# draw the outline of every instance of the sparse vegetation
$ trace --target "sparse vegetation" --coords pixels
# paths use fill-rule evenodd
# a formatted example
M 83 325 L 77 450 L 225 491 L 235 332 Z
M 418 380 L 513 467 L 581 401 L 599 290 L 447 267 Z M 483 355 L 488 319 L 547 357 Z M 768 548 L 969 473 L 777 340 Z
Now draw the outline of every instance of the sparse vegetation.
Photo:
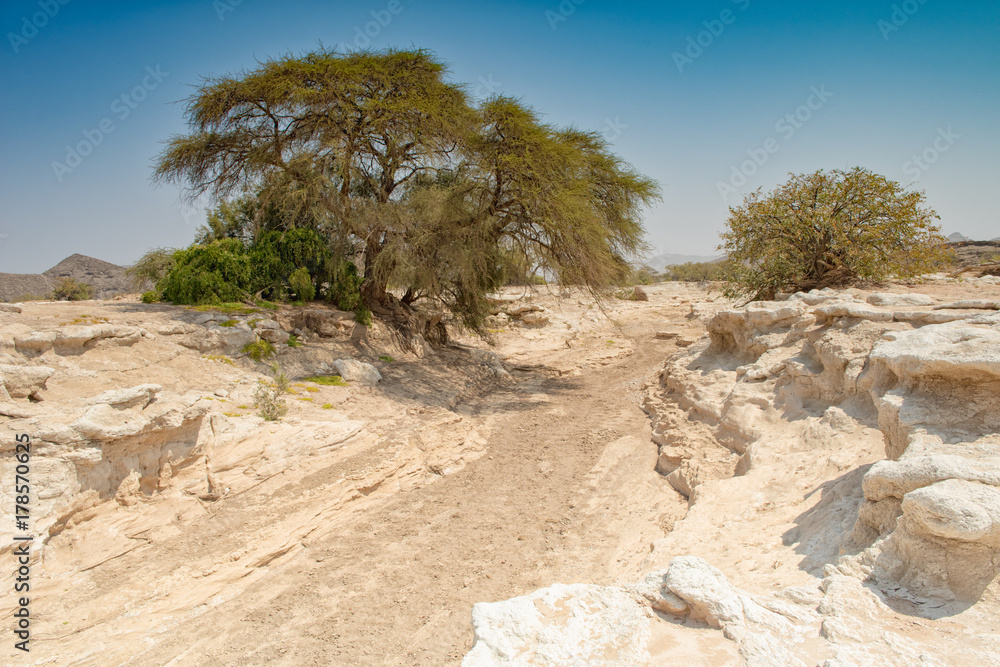
M 204 312 L 217 311 L 227 315 L 251 315 L 261 313 L 258 309 L 239 303 L 223 303 L 219 304 L 208 304 L 197 306 L 193 309 L 199 312 Z
M 349 386 L 347 382 L 346 383 L 340 375 L 328 375 L 326 376 L 312 376 L 304 378 L 305 381 L 327 386 Z
M 746 197 L 741 207 L 731 209 L 721 249 L 729 255 L 724 294 L 729 298 L 771 299 L 780 291 L 796 291 L 884 280 L 891 276 L 905 278 L 933 270 L 937 263 L 947 258 L 945 242 L 933 220 L 939 218 L 933 209 L 922 207 L 925 199 L 923 192 L 908 192 L 898 183 L 859 167 L 849 171 L 833 170 L 793 176 L 788 182 L 766 195 L 760 189 Z
M 52 300 L 72 301 L 87 300 L 91 298 L 93 293 L 93 288 L 87 283 L 78 282 L 74 279 L 69 277 L 65 277 L 58 280 L 50 296 Z
M 299 348 L 303 347 L 303 343 L 299 341 L 298 337 L 294 334 L 291 334 L 288 339 L 286 343 L 288 347 L 295 348 Z
M 227 364 L 231 366 L 236 366 L 233 360 L 227 356 L 223 355 L 211 355 L 206 355 L 202 358 L 208 359 L 206 360 L 216 361 Z
M 219 326 L 229 328 L 234 327 L 242 321 L 235 319 L 231 319 L 220 323 Z
M 327 410 L 333 409 L 335 407 L 330 403 L 326 403 L 322 405 L 322 409 Z
M 151 285 L 156 285 L 168 273 L 174 262 L 175 249 L 161 247 L 149 250 L 131 267 L 126 270 L 126 274 L 130 277 L 135 290 L 142 290 Z M 144 292 L 143 297 L 145 303 L 151 303 L 145 300 L 146 295 L 152 292 Z M 152 293 L 159 297 L 157 291 Z
M 149 304 L 156 303 L 161 300 L 159 293 L 153 290 L 142 292 L 141 299 L 142 303 Z
M 276 351 L 272 344 L 268 340 L 259 339 L 253 343 L 249 343 L 243 347 L 242 352 L 247 355 L 256 362 L 261 362 L 275 355 Z
M 395 361 L 395 360 L 392 356 L 386 355 L 382 355 L 378 357 L 382 361 L 387 363 L 391 363 Z
M 287 407 L 281 397 L 288 392 L 290 384 L 288 378 L 281 370 L 277 363 L 271 365 L 274 375 L 274 384 L 259 382 L 254 395 L 255 405 L 260 416 L 267 421 L 277 421 L 287 413 Z

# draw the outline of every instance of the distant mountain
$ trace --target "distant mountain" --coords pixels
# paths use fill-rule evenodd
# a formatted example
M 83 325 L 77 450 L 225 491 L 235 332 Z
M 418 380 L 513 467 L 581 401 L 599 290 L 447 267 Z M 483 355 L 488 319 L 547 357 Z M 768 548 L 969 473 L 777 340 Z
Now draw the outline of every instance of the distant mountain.
M 661 271 L 667 266 L 683 264 L 690 262 L 695 263 L 712 262 L 721 261 L 726 257 L 723 255 L 705 256 L 685 255 L 679 254 L 663 253 L 648 258 L 643 263 L 656 270 Z
M 60 278 L 69 278 L 91 285 L 94 289 L 93 298 L 105 299 L 121 294 L 135 291 L 126 272 L 126 268 L 91 257 L 75 253 L 41 274 L 12 274 L 0 273 L 0 301 L 12 301 L 29 295 L 38 298 L 45 298 Z
M 969 240 L 967 237 L 960 233 L 956 232 L 946 237 L 949 242 L 960 242 Z

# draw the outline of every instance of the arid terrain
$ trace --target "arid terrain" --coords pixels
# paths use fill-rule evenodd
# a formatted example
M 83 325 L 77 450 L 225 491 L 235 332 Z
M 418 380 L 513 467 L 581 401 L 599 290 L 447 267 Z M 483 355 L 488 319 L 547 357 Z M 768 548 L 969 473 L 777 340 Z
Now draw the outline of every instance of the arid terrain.
M 350 314 L 319 307 L 229 314 L 127 300 L 0 305 L 0 442 L 5 576 L 14 578 L 15 434 L 31 436 L 31 653 L 16 651 L 10 631 L 0 651 L 4 664 L 47 665 L 718 665 L 1000 665 L 1000 278 L 935 278 L 917 284 L 813 293 L 741 307 L 694 283 L 647 286 L 648 301 L 616 299 L 599 306 L 584 292 L 549 290 L 506 293 L 491 323 L 495 345 L 461 336 L 446 348 L 401 344 L 386 328 L 355 326 Z M 293 382 L 282 421 L 268 423 L 255 414 L 254 394 L 274 371 L 241 351 L 261 337 L 274 342 L 280 367 Z M 18 602 L 8 585 L 0 604 L 10 620 Z M 304 380 L 336 373 L 349 381 L 341 387 Z M 285 344 L 293 332 L 304 346 Z

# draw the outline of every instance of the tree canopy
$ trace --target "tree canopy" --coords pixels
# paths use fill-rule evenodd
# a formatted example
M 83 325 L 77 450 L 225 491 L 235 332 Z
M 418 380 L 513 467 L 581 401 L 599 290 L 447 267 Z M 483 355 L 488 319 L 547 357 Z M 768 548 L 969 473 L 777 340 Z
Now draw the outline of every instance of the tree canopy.
M 187 102 L 188 134 L 173 137 L 157 160 L 156 179 L 184 184 L 193 198 L 207 192 L 221 201 L 250 192 L 270 214 L 253 213 L 255 224 L 247 224 L 248 213 L 237 207 L 209 224 L 202 240 L 238 237 L 249 227 L 256 231 L 307 226 L 323 236 L 334 255 L 359 264 L 363 300 L 374 311 L 423 333 L 411 305 L 423 298 L 442 303 L 475 329 L 489 309 L 485 297 L 511 273 L 524 273 L 526 266 L 562 281 L 602 289 L 630 274 L 629 259 L 643 248 L 641 211 L 658 197 L 658 185 L 613 154 L 600 134 L 545 124 L 533 110 L 513 98 L 495 96 L 476 103 L 463 86 L 447 80 L 447 67 L 424 49 L 341 53 L 323 50 L 260 63 L 256 70 L 207 79 Z
M 938 217 L 932 208 L 923 206 L 925 199 L 923 192 L 907 192 L 897 183 L 858 166 L 848 171 L 832 170 L 792 176 L 789 181 L 768 194 L 759 189 L 747 196 L 741 206 L 731 208 L 723 243 L 718 247 L 729 255 L 727 296 L 772 299 L 778 291 L 792 291 L 883 280 L 891 276 L 906 277 L 925 273 L 945 256 L 945 242 L 934 222 Z

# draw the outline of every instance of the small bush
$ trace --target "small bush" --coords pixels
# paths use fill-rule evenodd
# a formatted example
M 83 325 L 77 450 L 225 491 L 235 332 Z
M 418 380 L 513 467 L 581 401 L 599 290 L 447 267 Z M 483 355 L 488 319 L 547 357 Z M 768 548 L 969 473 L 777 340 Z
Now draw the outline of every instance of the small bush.
M 70 301 L 87 300 L 92 297 L 93 289 L 89 284 L 78 282 L 72 278 L 66 277 L 58 281 L 51 294 L 52 300 L 66 300 Z
M 260 381 L 254 395 L 255 406 L 258 410 L 258 414 L 267 421 L 277 421 L 287 413 L 287 407 L 281 397 L 283 393 L 280 386 L 275 386 L 269 385 Z
M 333 405 L 329 403 L 326 403 L 322 405 L 322 409 L 327 410 L 333 409 L 334 407 Z
M 149 304 L 156 303 L 160 301 L 160 295 L 155 291 L 151 290 L 142 293 L 141 299 L 142 303 Z
M 289 284 L 300 302 L 311 302 L 315 297 L 316 290 L 311 277 L 307 268 L 303 266 L 292 272 L 288 279 Z
M 396 360 L 392 357 L 388 355 L 383 355 L 379 357 L 380 360 L 387 363 L 391 363 L 395 361 Z
M 275 355 L 275 350 L 272 344 L 268 341 L 260 339 L 255 342 L 247 344 L 241 351 L 248 355 L 256 362 L 260 362 Z
M 241 320 L 231 319 L 218 324 L 222 327 L 230 328 L 234 327 L 240 323 Z
M 287 342 L 288 347 L 295 348 L 299 348 L 303 347 L 303 343 L 299 341 L 297 336 L 295 334 L 291 334 L 288 339 Z
M 328 376 L 313 376 L 304 378 L 305 381 L 327 386 L 349 386 L 340 375 L 330 375 Z

